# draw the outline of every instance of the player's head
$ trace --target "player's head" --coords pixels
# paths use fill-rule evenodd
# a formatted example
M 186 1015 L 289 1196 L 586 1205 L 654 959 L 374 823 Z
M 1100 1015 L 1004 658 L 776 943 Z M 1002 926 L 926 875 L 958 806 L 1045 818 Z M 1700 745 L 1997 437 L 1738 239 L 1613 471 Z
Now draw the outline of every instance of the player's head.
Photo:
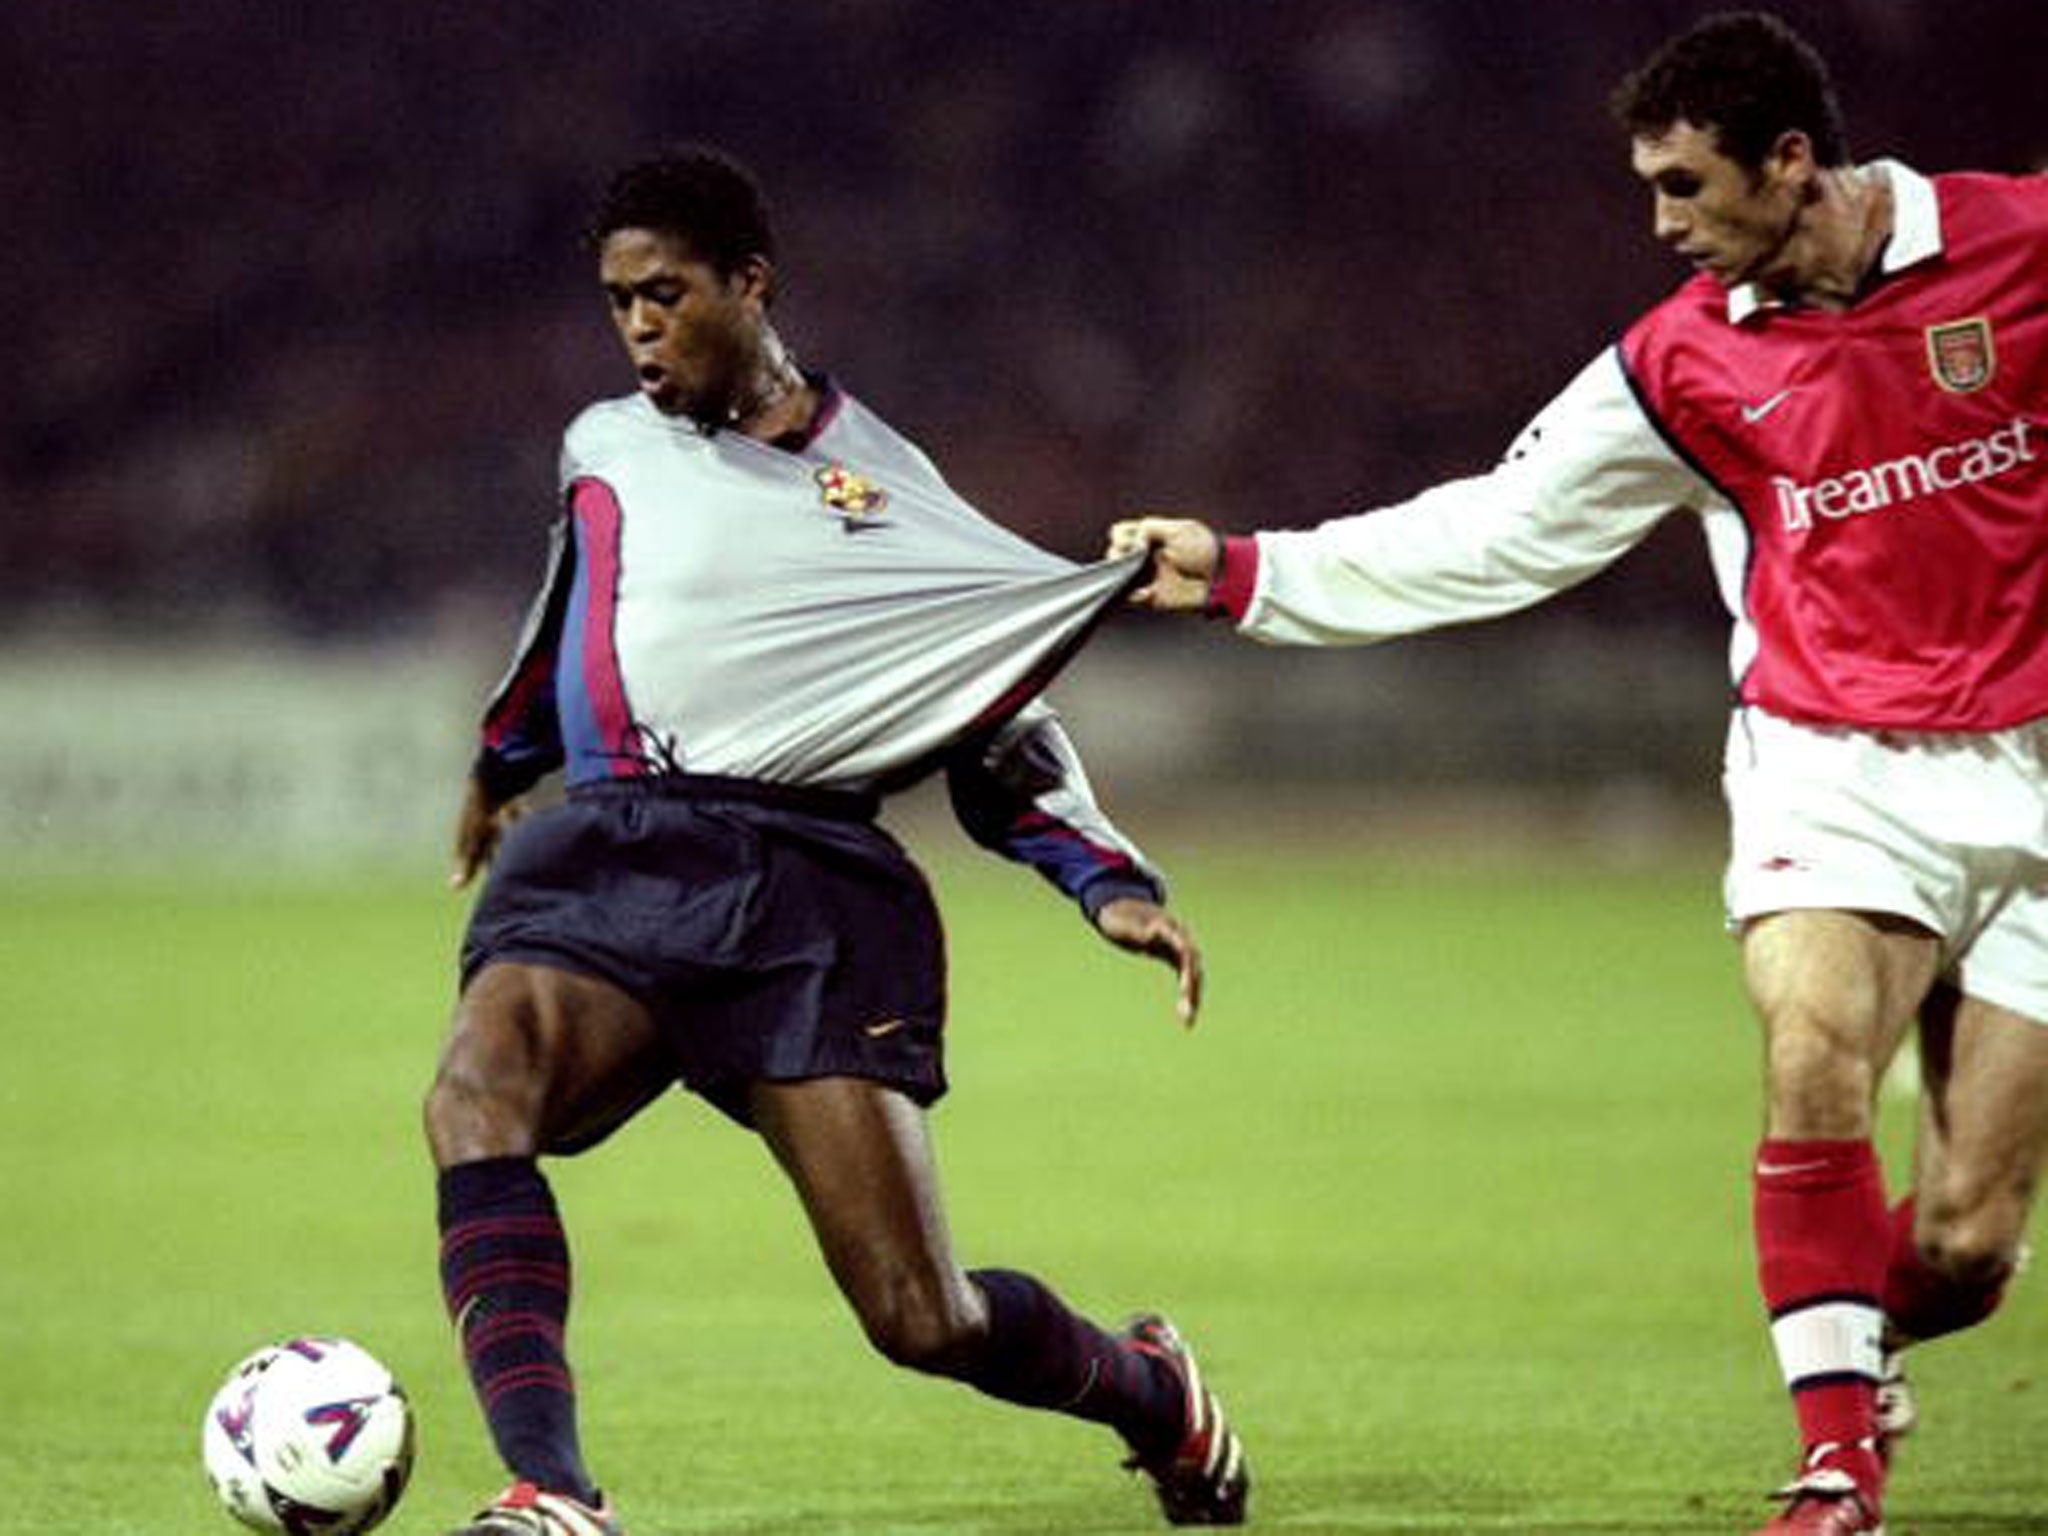
M 610 181 L 591 218 L 587 230 L 614 323 L 646 395 L 659 409 L 715 429 L 727 423 L 745 402 L 760 367 L 774 285 L 774 241 L 764 200 L 752 176 L 732 158 L 709 148 L 692 147 L 626 167 Z
M 1633 166 L 1654 192 L 1656 235 L 1726 284 L 1767 276 L 1798 255 L 1792 243 L 1808 206 L 1818 198 L 1821 174 L 1849 164 L 1841 115 L 1825 63 L 1811 45 L 1776 17 L 1756 11 L 1713 14 L 1664 44 L 1616 90 L 1611 106 L 1631 136 Z
M 590 217 L 586 237 L 593 250 L 601 250 L 606 237 L 622 229 L 640 229 L 675 237 L 722 277 L 735 276 L 752 260 L 774 262 L 775 245 L 768 208 L 753 174 L 731 157 L 709 146 L 692 145 L 627 166 L 609 181 Z
M 1633 138 L 1659 137 L 1681 122 L 1713 132 L 1718 150 L 1751 172 L 1759 171 L 1784 134 L 1797 131 L 1808 139 L 1816 163 L 1830 167 L 1845 165 L 1849 158 L 1842 116 L 1826 64 L 1815 49 L 1777 17 L 1761 12 L 1734 12 L 1711 15 L 1665 43 L 1616 90 L 1614 112 Z

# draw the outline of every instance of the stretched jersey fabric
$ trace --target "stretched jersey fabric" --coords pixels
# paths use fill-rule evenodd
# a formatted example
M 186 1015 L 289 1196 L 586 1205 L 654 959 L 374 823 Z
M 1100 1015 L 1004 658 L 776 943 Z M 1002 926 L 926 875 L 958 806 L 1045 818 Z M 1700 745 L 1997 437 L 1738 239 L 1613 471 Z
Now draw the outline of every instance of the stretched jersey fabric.
M 1752 289 L 1725 290 L 1702 274 L 1644 317 L 1540 414 L 1493 473 L 1437 487 L 1402 505 L 1304 530 L 1228 540 L 1215 599 L 1253 637 L 1284 643 L 1364 642 L 1526 607 L 1606 567 L 1676 509 L 1701 516 L 1721 593 L 1735 619 L 1730 658 L 1741 700 L 1788 719 L 1823 724 L 1930 731 L 1989 731 L 2048 714 L 2048 178 L 1955 174 L 1929 178 L 1887 161 L 1895 227 L 1875 282 L 1844 311 L 1764 305 Z
M 682 772 L 855 791 L 885 791 L 945 765 L 964 824 L 979 841 L 1030 864 L 1092 908 L 1122 887 L 1158 893 L 1157 877 L 1099 810 L 1055 716 L 1036 696 L 1138 574 L 1136 559 L 1081 567 L 1040 549 L 982 516 L 949 487 L 923 452 L 827 380 L 817 379 L 822 406 L 807 438 L 770 445 L 734 431 L 709 434 L 635 396 L 592 405 L 567 429 L 560 471 L 566 510 L 554 529 L 549 569 L 512 664 L 485 711 L 477 772 L 497 794 L 516 794 L 559 766 L 569 786 Z

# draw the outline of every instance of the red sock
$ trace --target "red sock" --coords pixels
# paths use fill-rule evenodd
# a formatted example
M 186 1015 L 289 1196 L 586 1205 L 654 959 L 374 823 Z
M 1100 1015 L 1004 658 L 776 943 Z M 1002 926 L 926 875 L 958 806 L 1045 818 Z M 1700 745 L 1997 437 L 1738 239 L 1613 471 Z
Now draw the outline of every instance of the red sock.
M 1754 1220 L 1759 1279 L 1779 1360 L 1797 1414 L 1806 1461 L 1841 1467 L 1872 1493 L 1881 1485 L 1882 1471 L 1875 1453 L 1875 1387 L 1880 1371 L 1881 1296 L 1892 1240 L 1879 1163 L 1869 1140 L 1771 1140 L 1761 1142 L 1754 1170 Z
M 1910 1193 L 1891 1210 L 1891 1248 L 1882 1296 L 1886 1317 L 1893 1330 L 1905 1340 L 1924 1341 L 1973 1326 L 1989 1317 L 2002 1301 L 2009 1270 L 1987 1279 L 1960 1279 L 1944 1274 L 1927 1263 L 1914 1239 L 1915 1199 Z

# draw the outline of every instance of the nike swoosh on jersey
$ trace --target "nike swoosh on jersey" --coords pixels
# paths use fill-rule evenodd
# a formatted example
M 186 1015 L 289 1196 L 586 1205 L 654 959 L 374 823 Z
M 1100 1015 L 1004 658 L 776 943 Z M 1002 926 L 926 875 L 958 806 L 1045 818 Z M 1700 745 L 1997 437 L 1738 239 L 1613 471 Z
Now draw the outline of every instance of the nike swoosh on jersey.
M 894 1033 L 905 1027 L 907 1021 L 901 1018 L 896 1018 L 863 1027 L 863 1033 L 872 1038 L 881 1038 Z
M 1745 404 L 1740 408 L 1743 421 L 1748 424 L 1757 424 L 1775 411 L 1794 391 L 1788 387 L 1777 392 L 1754 405 Z

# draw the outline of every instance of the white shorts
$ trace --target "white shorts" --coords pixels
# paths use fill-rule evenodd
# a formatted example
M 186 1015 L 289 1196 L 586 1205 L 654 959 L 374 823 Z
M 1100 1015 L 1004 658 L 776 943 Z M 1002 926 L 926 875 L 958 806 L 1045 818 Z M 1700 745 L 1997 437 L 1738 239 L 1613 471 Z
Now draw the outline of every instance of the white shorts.
M 1731 924 L 1776 911 L 1807 909 L 1873 911 L 1906 916 L 1933 931 L 1943 942 L 1943 976 L 1967 995 L 2048 1024 L 2048 718 L 1994 733 L 1967 734 L 1870 731 L 1794 724 L 1745 706 L 1734 713 L 1726 745 L 1724 787 L 1731 815 L 1731 854 L 1724 889 Z

